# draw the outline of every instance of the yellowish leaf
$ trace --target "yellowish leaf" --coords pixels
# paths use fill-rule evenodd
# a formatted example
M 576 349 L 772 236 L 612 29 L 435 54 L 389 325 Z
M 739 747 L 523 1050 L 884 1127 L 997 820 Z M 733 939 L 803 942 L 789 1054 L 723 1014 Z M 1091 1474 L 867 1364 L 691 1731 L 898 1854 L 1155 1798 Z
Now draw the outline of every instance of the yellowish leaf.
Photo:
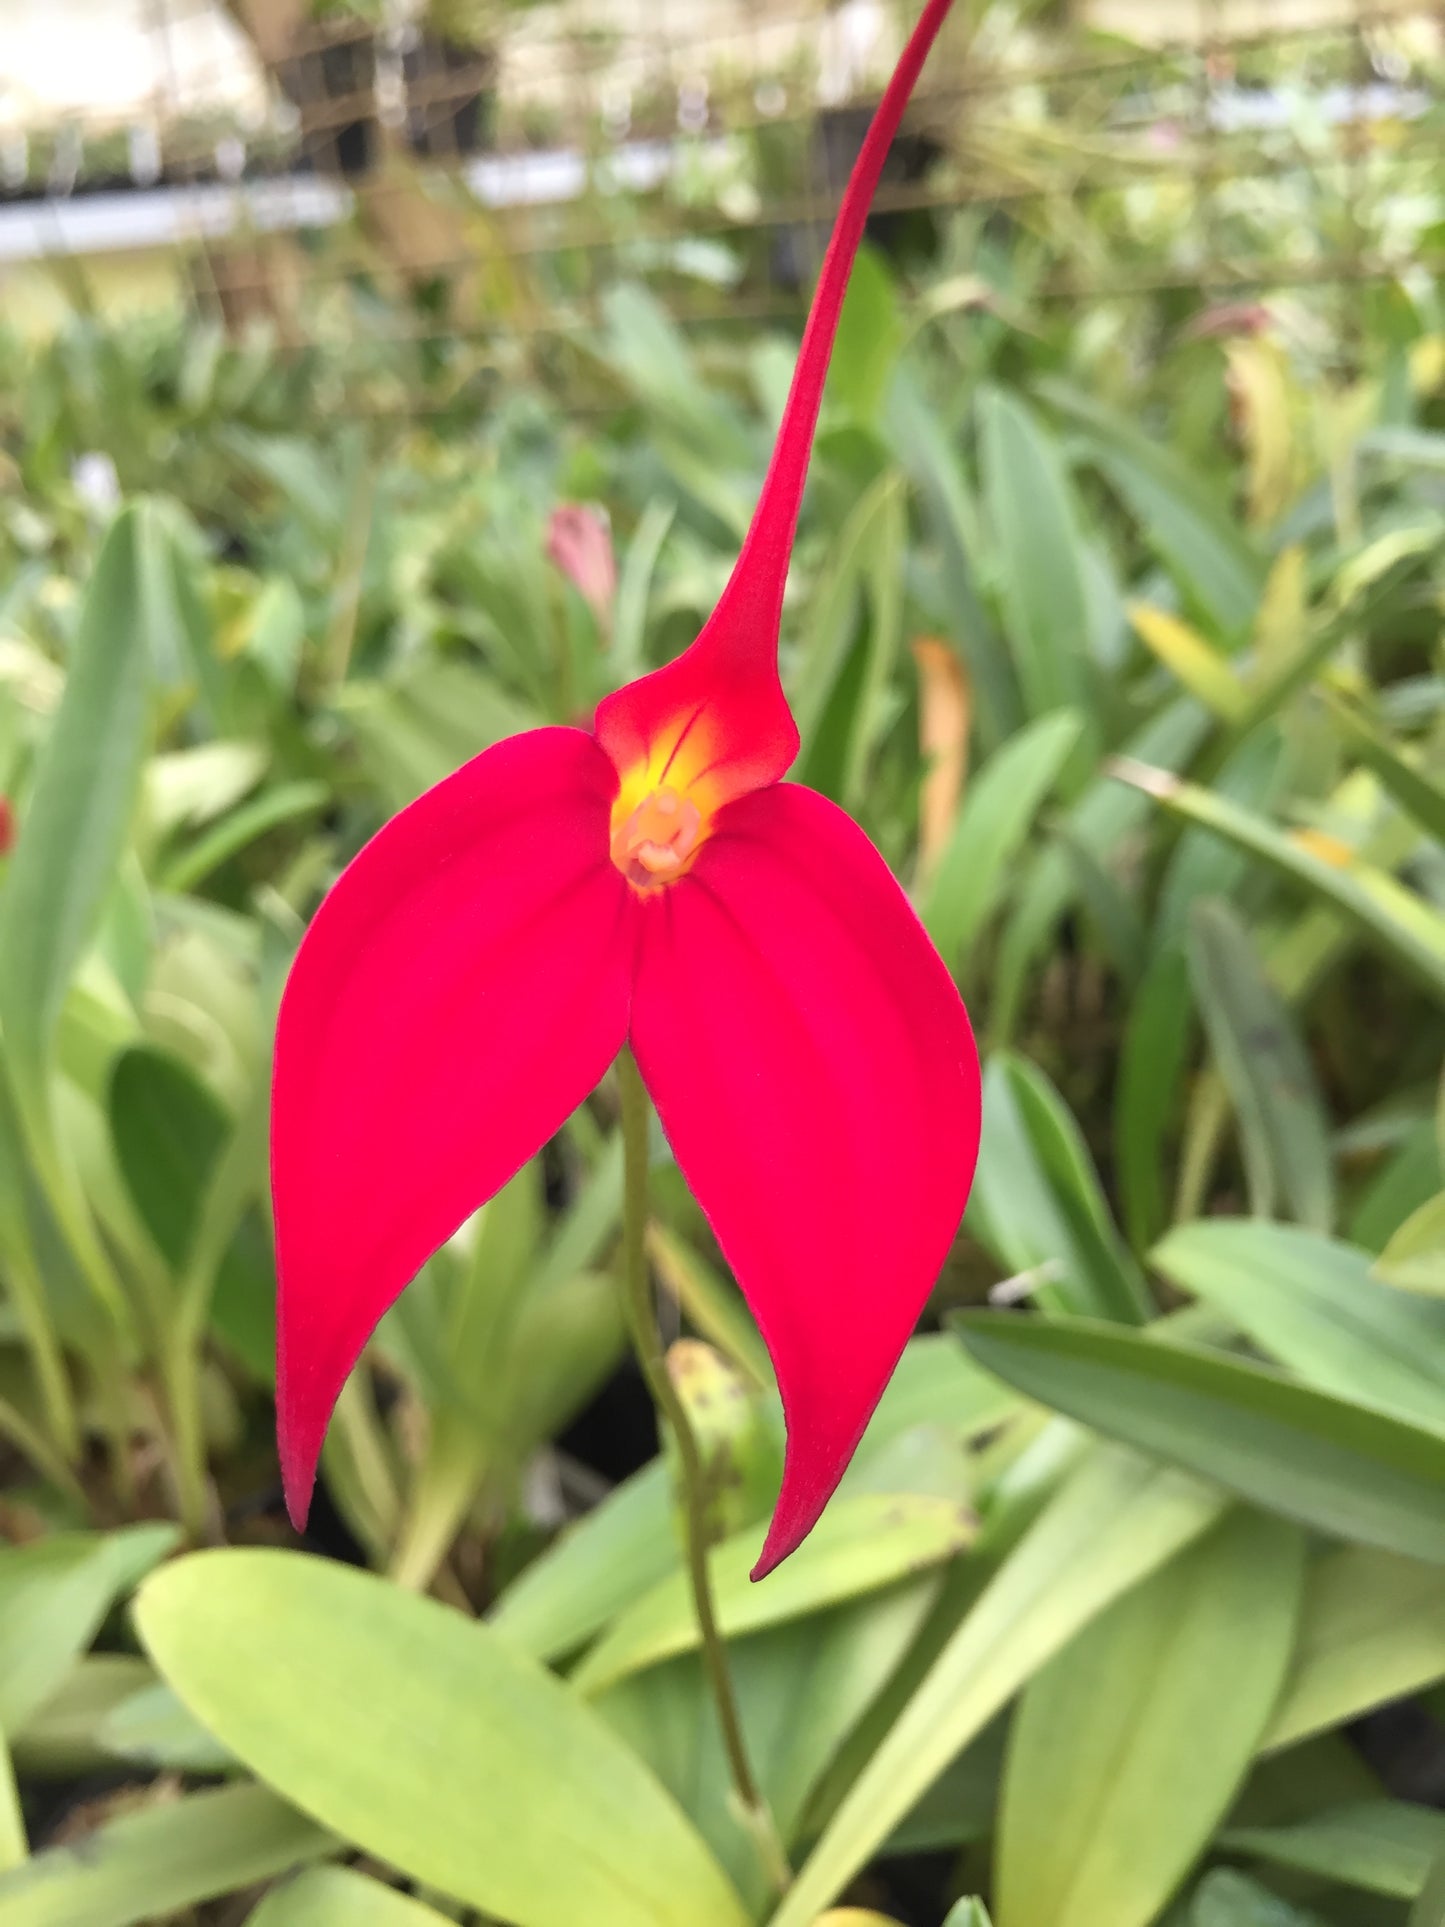
M 930 878 L 947 844 L 966 777 L 969 736 L 972 714 L 972 693 L 966 670 L 955 649 L 936 638 L 917 638 L 911 645 L 919 676 L 919 721 L 920 747 L 926 771 L 920 792 L 919 881 Z
M 1148 604 L 1135 602 L 1128 606 L 1128 615 L 1137 633 L 1154 655 L 1165 664 L 1185 687 L 1219 717 L 1230 722 L 1241 720 L 1248 706 L 1248 695 L 1239 677 L 1222 656 L 1193 627 L 1171 613 Z

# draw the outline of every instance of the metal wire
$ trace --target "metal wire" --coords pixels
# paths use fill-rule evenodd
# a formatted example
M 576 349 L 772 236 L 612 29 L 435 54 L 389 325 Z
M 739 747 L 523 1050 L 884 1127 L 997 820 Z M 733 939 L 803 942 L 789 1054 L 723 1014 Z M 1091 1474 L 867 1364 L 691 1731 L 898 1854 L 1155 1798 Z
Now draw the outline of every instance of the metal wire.
M 654 281 L 684 324 L 701 329 L 797 315 L 868 108 L 911 6 L 876 0 L 872 48 L 845 44 L 871 1 L 671 0 L 564 0 L 536 15 L 477 4 L 450 40 L 395 16 L 386 28 L 356 16 L 300 21 L 254 65 L 254 94 L 227 119 L 214 102 L 235 77 L 187 52 L 214 9 L 206 0 L 133 0 L 153 49 L 154 95 L 126 121 L 97 107 L 24 122 L 32 179 L 15 182 L 16 115 L 0 82 L 0 276 L 30 251 L 85 253 L 142 227 L 149 251 L 172 255 L 188 299 L 237 323 L 265 313 L 296 347 L 334 342 L 349 329 L 369 344 L 524 341 L 576 331 L 620 279 Z M 1434 85 L 1445 64 L 1445 9 L 1360 2 L 1348 19 L 1229 37 L 1222 0 L 1207 0 L 1200 36 L 1131 46 L 1076 30 L 996 46 L 987 33 L 952 32 L 941 44 L 875 208 L 885 243 L 907 219 L 965 217 L 974 233 L 1023 235 L 1045 257 L 1027 284 L 1030 301 L 1145 300 L 1167 292 L 1334 288 L 1350 300 L 1371 280 L 1437 275 L 1442 263 L 1386 244 L 1375 223 L 1396 189 L 1438 196 L 1444 122 Z M 1127 209 L 1142 191 L 1181 207 L 1171 245 L 1095 247 L 1096 268 L 1066 239 L 1102 208 Z M 117 177 L 116 144 L 146 127 L 160 176 L 148 199 Z M 1300 234 L 1267 247 L 1251 226 L 1250 198 L 1294 194 Z M 1308 104 L 1303 117 L 1277 113 L 1284 95 L 1253 84 L 1267 67 Z M 240 20 L 272 0 L 226 0 Z M 451 303 L 417 297 L 451 283 Z

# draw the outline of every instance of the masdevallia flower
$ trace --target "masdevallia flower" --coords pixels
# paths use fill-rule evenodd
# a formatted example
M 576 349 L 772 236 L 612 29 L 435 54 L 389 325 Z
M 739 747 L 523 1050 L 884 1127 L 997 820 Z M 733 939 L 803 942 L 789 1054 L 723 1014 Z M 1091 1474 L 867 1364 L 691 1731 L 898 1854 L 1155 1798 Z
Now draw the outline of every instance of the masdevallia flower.
M 434 1250 L 544 1144 L 629 1044 L 676 1156 L 753 1311 L 775 1365 L 789 1433 L 782 1490 L 756 1573 L 767 1572 L 806 1536 L 836 1486 L 924 1304 L 962 1216 L 977 1150 L 980 1077 L 969 1023 L 954 983 L 881 857 L 855 822 L 820 794 L 782 781 L 800 742 L 777 672 L 785 577 L 837 318 L 883 159 L 950 0 L 928 0 L 862 147 L 825 259 L 776 446 L 742 553 L 714 614 L 683 656 L 604 699 L 591 729 L 541 728 L 493 746 L 397 815 L 360 852 L 322 903 L 296 958 L 281 1006 L 275 1050 L 272 1152 L 279 1274 L 278 1401 L 281 1460 L 292 1518 L 305 1519 L 324 1430 L 341 1387 L 378 1319 Z

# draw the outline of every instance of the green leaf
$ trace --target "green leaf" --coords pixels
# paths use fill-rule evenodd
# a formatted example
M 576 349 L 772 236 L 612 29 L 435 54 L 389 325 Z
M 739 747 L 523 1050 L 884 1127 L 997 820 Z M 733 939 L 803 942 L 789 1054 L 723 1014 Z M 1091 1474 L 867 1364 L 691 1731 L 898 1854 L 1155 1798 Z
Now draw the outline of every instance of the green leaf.
M 903 480 L 894 470 L 885 470 L 858 500 L 837 537 L 821 589 L 814 598 L 796 670 L 790 681 L 790 693 L 803 743 L 802 760 L 820 776 L 828 774 L 837 788 L 843 786 L 876 734 L 877 699 L 898 643 L 899 554 L 903 537 Z M 861 681 L 844 692 L 844 683 L 857 665 L 859 596 L 866 596 L 869 616 Z M 840 691 L 847 695 L 846 712 L 838 716 Z
M 1084 642 L 1090 628 L 1085 554 L 1068 480 L 1054 444 L 1025 405 L 1004 390 L 989 387 L 979 397 L 979 457 L 987 507 L 996 549 L 1002 599 L 1020 681 L 1030 713 L 1037 716 L 1086 697 Z
M 1099 1615 L 1028 1685 L 1014 1721 L 1002 1793 L 996 1866 L 998 1927 L 1149 1927 L 1199 1855 L 1245 1776 L 1283 1681 L 1291 1653 L 1303 1574 L 1303 1535 L 1242 1510 Z
M 881 1587 L 954 1556 L 970 1542 L 976 1527 L 970 1513 L 956 1504 L 934 1497 L 862 1495 L 835 1500 L 803 1546 L 765 1585 L 752 1585 L 748 1574 L 757 1557 L 759 1533 L 752 1525 L 713 1550 L 709 1561 L 719 1628 L 731 1640 L 796 1619 Z M 661 1583 L 624 1613 L 571 1676 L 579 1692 L 594 1694 L 628 1674 L 695 1647 L 700 1638 L 687 1576 L 680 1571 Z
M 1348 1721 L 1373 1708 L 1406 1696 L 1445 1677 L 1445 1572 L 1438 1566 L 1367 1547 L 1329 1547 L 1312 1563 L 1307 1579 L 1297 1647 L 1287 1686 L 1262 1743 L 1271 1752 Z
M 1231 1828 L 1222 1837 L 1222 1844 L 1235 1852 L 1389 1897 L 1413 1898 L 1421 1891 L 1436 1859 L 1445 1851 L 1445 1813 L 1403 1802 L 1379 1801 L 1361 1803 L 1323 1813 L 1299 1824 L 1275 1828 Z
M 906 357 L 897 370 L 888 395 L 887 431 L 890 443 L 919 493 L 939 554 L 938 616 L 948 635 L 959 642 L 978 701 L 979 737 L 993 752 L 1024 723 L 1013 660 L 1007 647 L 995 629 L 980 599 L 973 558 L 985 554 L 986 545 L 955 433 L 940 417 Z
M 131 1198 L 155 1245 L 173 1269 L 180 1272 L 189 1256 L 209 1178 L 230 1130 L 230 1121 L 220 1101 L 188 1064 L 156 1046 L 141 1044 L 127 1050 L 117 1059 L 110 1084 L 110 1123 L 117 1160 Z
M 1109 1436 L 1199 1474 L 1267 1508 L 1331 1534 L 1445 1564 L 1445 1439 L 1382 1413 L 1310 1389 L 1235 1359 L 1164 1343 L 1110 1324 L 971 1312 L 957 1317 L 956 1328 L 975 1359 L 1021 1391 Z
M 943 1927 L 992 1927 L 991 1918 L 982 1901 L 977 1898 L 964 1898 L 955 1904 L 943 1923 Z
M 479 1213 L 471 1256 L 455 1278 L 444 1307 L 443 1328 L 432 1336 L 443 1356 L 439 1381 L 428 1389 L 431 1424 L 409 1503 L 405 1528 L 392 1563 L 392 1575 L 401 1584 L 424 1590 L 447 1551 L 488 1472 L 505 1460 L 507 1404 L 498 1394 L 514 1368 L 514 1342 L 542 1228 L 543 1205 L 540 1166 L 529 1162 Z
M 968 1217 L 969 1228 L 1016 1274 L 1038 1272 L 1047 1283 L 1039 1289 L 1042 1301 L 1134 1324 L 1150 1314 L 1149 1293 L 1137 1266 L 1114 1226 L 1079 1128 L 1053 1086 L 1033 1064 L 1000 1051 L 990 1059 L 984 1079 L 984 1129 Z
M 681 1563 L 667 1468 L 659 1459 L 620 1485 L 597 1507 L 574 1524 L 502 1595 L 490 1623 L 534 1657 L 554 1661 L 574 1650 Z M 953 1340 L 939 1334 L 909 1342 L 845 1477 L 843 1490 L 856 1490 L 880 1455 L 896 1440 L 922 1426 L 940 1427 L 962 1442 L 993 1429 L 1016 1408 L 1016 1400 L 995 1379 L 973 1367 Z
M 1418 1207 L 1392 1235 L 1374 1265 L 1374 1276 L 1399 1289 L 1433 1297 L 1445 1297 L 1445 1192 L 1440 1192 Z
M 1281 1203 L 1302 1223 L 1327 1231 L 1334 1219 L 1334 1182 L 1328 1123 L 1312 1065 L 1287 1007 L 1268 980 L 1247 928 L 1223 900 L 1208 899 L 1195 903 L 1190 915 L 1189 959 L 1196 996 L 1215 1059 L 1238 1121 L 1253 1213 L 1269 1218 Z
M 187 848 L 166 862 L 158 887 L 174 895 L 190 892 L 243 849 L 275 829 L 326 809 L 332 796 L 326 784 L 312 781 L 299 781 L 272 786 L 221 820 Z
M 576 1522 L 503 1594 L 489 1623 L 519 1650 L 541 1660 L 556 1660 L 575 1650 L 618 1612 L 672 1570 L 680 1555 L 671 1524 L 671 1492 L 668 1466 L 659 1458 L 620 1485 L 596 1508 Z
M 1362 712 L 1341 697 L 1329 696 L 1331 713 L 1342 729 L 1349 749 L 1379 778 L 1382 785 L 1420 829 L 1439 842 L 1445 842 L 1445 788 L 1413 763 Z
M 1003 1562 L 951 1636 L 841 1801 L 769 1927 L 811 1927 L 816 1917 L 885 1841 L 941 1773 L 1042 1665 L 1097 1614 L 1211 1526 L 1223 1506 L 1219 1497 L 1197 1483 L 1121 1452 L 1094 1453 L 1054 1498 Z
M 265 746 L 254 742 L 221 740 L 153 756 L 144 767 L 143 804 L 146 827 L 158 838 L 203 825 L 236 806 L 262 779 L 269 759 Z
M 598 1927 L 744 1927 L 739 1901 L 693 1831 L 645 1770 L 562 1685 L 484 1626 L 353 1569 L 282 1552 L 230 1550 L 193 1555 L 152 1578 L 139 1594 L 135 1622 L 154 1661 L 185 1702 L 241 1760 L 318 1821 L 425 1884 L 523 1927 L 572 1927 L 581 1918 Z
M 613 622 L 612 651 L 614 673 L 621 682 L 639 673 L 645 660 L 649 598 L 657 563 L 677 511 L 674 503 L 656 497 L 646 505 L 626 553 L 620 572 Z
M 1162 950 L 1147 970 L 1129 1009 L 1120 1056 L 1115 1100 L 1114 1137 L 1116 1173 L 1124 1220 L 1133 1249 L 1140 1250 L 1162 1231 L 1169 1215 L 1166 1151 L 1169 1124 L 1182 1100 L 1182 1083 L 1190 1037 L 1193 1010 L 1187 960 L 1181 949 Z
M 1343 914 L 1372 945 L 1403 968 L 1437 998 L 1445 1001 L 1445 919 L 1386 872 L 1355 858 L 1327 861 L 1303 840 L 1290 837 L 1273 825 L 1223 798 L 1167 773 L 1127 759 L 1117 759 L 1110 768 L 1117 778 L 1150 795 L 1183 820 L 1199 824 L 1254 855 Z
M 797 1841 L 811 1790 L 854 1725 L 901 1661 L 938 1596 L 938 1579 L 928 1575 L 780 1628 L 752 1636 L 730 1647 L 733 1684 L 751 1766 L 785 1850 Z M 770 1898 L 754 1838 L 739 1824 L 730 1766 L 721 1742 L 713 1696 L 700 1659 L 694 1653 L 628 1677 L 599 1697 L 597 1710 L 654 1772 L 696 1823 L 752 1907 L 762 1912 Z
M 1298 1229 L 1242 1220 L 1215 1219 L 1178 1227 L 1151 1253 L 1151 1263 L 1171 1281 L 1219 1311 L 1269 1355 L 1322 1390 L 1367 1403 L 1445 1432 L 1445 1309 L 1373 1281 L 1368 1252 Z
M 0 1023 L 17 1101 L 32 1138 L 50 1142 L 49 1081 L 52 1048 L 65 996 L 115 878 L 129 832 L 148 737 L 150 688 L 149 639 L 162 535 L 148 508 L 134 505 L 119 513 L 101 547 L 86 591 L 60 709 L 54 718 L 0 900 Z
M 174 1526 L 152 1525 L 129 1528 L 110 1535 L 59 1534 L 27 1545 L 0 1549 L 0 1732 L 14 1735 L 56 1690 L 72 1665 L 89 1644 L 117 1598 L 129 1592 L 139 1578 L 170 1551 L 179 1536 Z
M 1000 946 L 991 1007 L 992 1035 L 1001 1040 L 1012 1033 L 1028 970 L 1046 948 L 1078 892 L 1076 868 L 1057 845 L 1042 852 L 1022 879 L 1017 901 Z M 1075 846 L 1086 848 L 1103 867 L 1115 868 L 1127 861 L 1144 834 L 1150 809 L 1145 797 L 1102 775 L 1071 805 L 1064 818 Z M 1184 767 L 1197 749 L 1207 727 L 1207 714 L 1189 697 L 1179 697 L 1130 737 L 1129 753 L 1143 761 L 1169 768 Z
M 248 1927 L 443 1927 L 447 1917 L 354 1869 L 320 1865 L 273 1889 L 248 1919 Z
M 242 1784 L 161 1803 L 105 1824 L 87 1836 L 37 1855 L 23 1867 L 0 1877 L 0 1913 L 9 1927 L 138 1927 L 263 1880 L 334 1851 L 336 1842 L 263 1788 Z
M 829 404 L 845 410 L 863 424 L 871 425 L 876 421 L 905 333 L 895 282 L 885 259 L 866 243 L 858 252 L 839 319 L 828 379 Z
M 1231 1869 L 1216 1869 L 1206 1876 L 1197 1891 L 1186 1927 L 1325 1927 L 1318 1915 L 1307 1913 L 1281 1900 L 1267 1889 Z
M 1407 1927 L 1445 1927 L 1445 1853 L 1434 1861 L 1410 1914 Z
M 16 1735 L 15 1754 L 22 1771 L 34 1771 L 46 1778 L 76 1779 L 123 1764 L 158 1771 L 218 1774 L 228 1772 L 236 1763 L 192 1717 L 144 1659 L 128 1654 L 98 1653 L 74 1664 L 58 1691 L 45 1702 Z
M 1082 394 L 1058 380 L 1046 379 L 1038 385 L 1047 401 L 1087 431 L 1085 446 L 1091 459 L 1138 520 L 1146 538 L 1171 569 L 1187 583 L 1194 598 L 1226 636 L 1241 634 L 1259 605 L 1265 574 L 1264 564 L 1227 511 L 1179 456 L 1159 443 L 1116 410 Z
M 969 786 L 919 912 L 944 960 L 955 966 L 967 953 L 1006 889 L 1011 872 L 1039 810 L 1080 738 L 1083 721 L 1076 711 L 1064 710 L 1037 718 L 1005 743 L 989 760 Z

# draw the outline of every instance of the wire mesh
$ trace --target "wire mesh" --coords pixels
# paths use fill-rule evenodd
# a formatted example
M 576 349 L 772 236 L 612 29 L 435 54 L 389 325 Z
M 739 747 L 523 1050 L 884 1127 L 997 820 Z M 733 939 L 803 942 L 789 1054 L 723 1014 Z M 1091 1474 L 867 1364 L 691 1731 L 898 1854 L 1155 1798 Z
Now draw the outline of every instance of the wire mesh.
M 87 0 L 100 83 L 57 99 L 40 72 L 56 0 L 7 0 L 6 69 L 0 89 L 0 277 L 66 261 L 162 261 L 185 299 L 241 328 L 259 317 L 297 346 L 355 340 L 474 354 L 456 370 L 465 379 L 506 344 L 562 336 L 604 312 L 608 291 L 624 281 L 654 286 L 681 320 L 699 328 L 790 317 L 800 309 L 867 116 L 914 9 L 890 0 L 556 0 L 546 5 L 459 0 L 421 16 L 394 5 L 313 15 L 301 0 Z M 1364 284 L 1392 278 L 1420 290 L 1445 264 L 1440 75 L 1445 66 L 1445 8 L 1307 0 L 1259 10 L 1244 0 L 1202 0 L 1168 11 L 1133 0 L 1095 0 L 1079 8 L 959 7 L 931 63 L 878 196 L 873 238 L 892 252 L 979 266 L 1023 245 L 1030 268 L 1012 292 L 1021 302 L 1094 304 L 1180 292 L 1210 303 L 1291 287 L 1353 301 Z M 130 64 L 129 84 L 102 51 L 108 33 Z

